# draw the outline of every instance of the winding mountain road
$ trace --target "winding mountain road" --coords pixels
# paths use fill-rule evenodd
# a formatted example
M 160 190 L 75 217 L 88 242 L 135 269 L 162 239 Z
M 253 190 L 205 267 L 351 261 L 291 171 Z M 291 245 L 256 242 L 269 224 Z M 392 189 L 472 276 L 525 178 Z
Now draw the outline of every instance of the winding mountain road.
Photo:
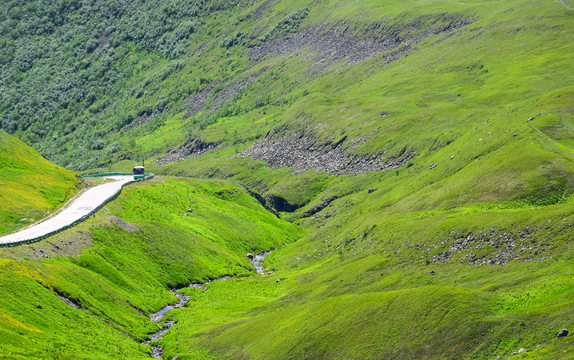
M 16 244 L 25 241 L 39 238 L 64 228 L 79 220 L 83 217 L 88 215 L 107 200 L 120 192 L 123 186 L 134 181 L 134 176 L 110 176 L 105 179 L 113 179 L 114 181 L 102 184 L 89 189 L 82 193 L 65 205 L 61 211 L 48 218 L 21 230 L 15 233 L 0 237 L 0 245 Z

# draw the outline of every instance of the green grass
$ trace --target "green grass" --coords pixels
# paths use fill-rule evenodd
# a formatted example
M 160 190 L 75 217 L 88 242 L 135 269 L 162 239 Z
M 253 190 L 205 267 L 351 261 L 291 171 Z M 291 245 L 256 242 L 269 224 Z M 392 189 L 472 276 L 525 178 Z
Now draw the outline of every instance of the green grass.
M 300 84 L 287 79 L 307 73 L 305 63 L 285 57 L 274 58 L 245 72 L 240 67 L 230 76 L 239 78 L 264 66 L 283 69 L 280 74 L 263 76 L 234 102 L 247 109 L 238 115 L 220 117 L 201 131 L 194 127 L 203 120 L 203 113 L 189 119 L 193 131 L 209 141 L 222 141 L 221 149 L 214 153 L 157 169 L 161 173 L 207 177 L 233 177 L 264 194 L 273 195 L 277 189 L 282 197 L 304 205 L 320 194 L 312 188 L 343 196 L 357 189 L 357 181 L 367 186 L 374 185 L 385 194 L 382 205 L 396 204 L 397 210 L 406 211 L 456 207 L 470 203 L 513 200 L 534 206 L 563 202 L 573 191 L 572 171 L 572 118 L 568 110 L 573 98 L 567 53 L 572 51 L 563 31 L 573 24 L 560 3 L 546 3 L 540 9 L 526 2 L 520 4 L 483 2 L 461 5 L 450 5 L 433 2 L 418 5 L 410 14 L 402 3 L 390 2 L 384 4 L 366 2 L 360 5 L 369 11 L 361 12 L 355 27 L 373 20 L 382 12 L 393 21 L 398 21 L 393 17 L 406 11 L 408 18 L 422 13 L 444 11 L 471 15 L 475 22 L 446 39 L 431 38 L 417 45 L 408 55 L 377 70 L 375 60 L 309 78 Z M 260 162 L 227 158 L 261 138 L 270 129 L 280 129 L 279 135 L 300 129 L 317 133 L 318 143 L 338 140 L 344 136 L 350 138 L 344 145 L 351 154 L 366 155 L 381 153 L 395 154 L 404 148 L 414 151 L 411 167 L 392 172 L 368 175 L 368 180 L 348 178 L 336 190 L 328 185 L 336 179 L 318 179 L 305 190 L 295 187 L 288 168 L 272 172 L 261 168 Z M 334 10 L 326 5 L 314 5 L 302 26 L 318 22 L 327 13 L 334 17 L 356 11 L 355 4 L 346 4 Z M 269 19 L 274 19 L 309 4 L 298 2 L 291 5 L 281 3 L 271 7 Z M 277 100 L 264 108 L 251 109 L 247 106 L 264 92 Z M 141 145 L 165 138 L 162 132 L 142 138 Z M 367 141 L 351 147 L 352 140 L 366 135 Z M 388 112 L 385 118 L 378 117 L 381 111 Z M 431 164 L 438 165 L 433 171 L 428 170 Z M 201 66 L 193 61 L 188 67 Z M 210 62 L 216 54 L 204 58 Z M 511 6 L 516 10 L 504 14 Z M 536 119 L 531 122 L 525 121 L 532 116 Z M 238 47 L 235 52 L 247 51 Z M 316 177 L 304 174 L 297 177 Z
M 194 290 L 188 307 L 173 314 L 178 323 L 162 342 L 169 355 L 179 355 L 182 359 L 209 358 L 313 359 L 324 358 L 422 358 L 481 359 L 496 356 L 506 357 L 523 346 L 544 358 L 573 351 L 569 342 L 554 338 L 559 329 L 572 327 L 571 308 L 574 291 L 571 236 L 572 206 L 558 205 L 541 209 L 494 211 L 465 215 L 431 215 L 413 220 L 407 216 L 376 220 L 372 214 L 354 214 L 352 220 L 326 225 L 315 233 L 272 254 L 266 263 L 274 272 L 255 279 L 228 280 L 208 285 L 208 291 Z M 540 227 L 530 240 L 549 248 L 529 261 L 533 254 L 525 254 L 504 266 L 470 266 L 463 256 L 469 252 L 480 253 L 473 248 L 444 262 L 427 262 L 427 248 L 442 241 L 447 242 L 452 230 L 465 234 L 481 224 L 489 224 L 509 234 L 517 228 Z M 378 224 L 370 230 L 367 221 Z M 548 220 L 556 224 L 548 227 Z
M 3 258 L 0 274 L 0 288 L 4 299 L 0 308 L 0 331 L 3 335 L 0 344 L 0 353 L 5 358 L 41 358 L 54 352 L 56 358 L 109 359 L 126 358 L 131 359 L 146 358 L 149 347 L 138 344 L 159 328 L 146 315 L 173 301 L 176 297 L 167 291 L 167 287 L 178 287 L 226 275 L 245 275 L 254 270 L 245 254 L 249 252 L 260 252 L 293 241 L 300 232 L 295 226 L 279 219 L 266 211 L 240 187 L 224 181 L 171 179 L 167 180 L 154 180 L 126 188 L 119 199 L 109 205 L 93 219 L 44 242 L 12 249 L 2 249 Z M 69 243 L 90 235 L 92 244 L 75 257 L 57 257 L 45 260 L 29 254 L 39 247 L 44 254 L 55 247 L 73 247 Z M 139 230 L 130 232 L 118 227 L 109 217 L 112 213 L 137 226 Z M 57 298 L 56 293 L 65 296 L 81 306 L 81 310 L 73 309 Z M 195 208 L 193 213 L 185 213 L 191 207 Z
M 30 147 L 3 132 L 0 132 L 0 200 L 2 204 L 0 211 L 0 234 L 6 233 L 39 220 L 60 207 L 77 192 L 80 186 L 75 173 L 55 165 L 51 163 Z
M 41 318 L 32 301 L 12 292 L 0 315 L 9 343 L 0 350 L 40 358 L 58 344 L 71 344 L 64 354 L 74 354 L 85 341 L 71 338 L 76 324 L 89 321 L 98 338 L 123 349 L 119 357 L 145 356 L 145 349 L 134 340 L 115 335 L 125 331 L 139 341 L 155 326 L 133 308 L 148 313 L 175 299 L 165 288 L 233 273 L 238 277 L 208 285 L 207 290 L 185 289 L 192 297 L 187 307 L 169 314 L 177 323 L 161 342 L 167 358 L 296 359 L 372 358 L 459 359 L 507 358 L 521 347 L 530 349 L 522 358 L 545 359 L 572 358 L 572 341 L 554 338 L 560 328 L 573 330 L 572 225 L 573 221 L 574 153 L 572 13 L 557 1 L 534 2 L 526 1 L 421 2 L 387 1 L 316 2 L 299 0 L 274 2 L 259 16 L 253 15 L 261 2 L 205 14 L 190 44 L 183 67 L 161 81 L 159 74 L 173 62 L 153 52 L 130 47 L 128 53 L 137 65 L 123 95 L 91 123 L 106 145 L 119 143 L 117 153 L 52 152 L 57 160 L 77 168 L 128 170 L 145 154 L 150 172 L 203 179 L 156 181 L 131 187 L 101 215 L 70 233 L 92 239 L 77 254 L 38 262 L 39 249 L 28 247 L 3 252 L 19 260 L 5 260 L 6 289 L 17 286 L 42 293 L 52 312 L 45 318 L 60 318 L 61 305 L 50 291 L 32 287 L 39 283 L 77 300 L 97 316 L 73 319 L 72 329 L 50 329 L 38 323 Z M 309 12 L 297 29 L 345 20 L 350 32 L 361 38 L 370 37 L 373 23 L 400 25 L 424 15 L 448 14 L 472 19 L 473 23 L 446 36 L 431 36 L 413 44 L 409 51 L 388 63 L 379 57 L 311 76 L 308 53 L 281 55 L 250 65 L 249 50 L 286 17 L 308 6 Z M 315 171 L 298 173 L 292 168 L 269 169 L 262 160 L 231 157 L 264 138 L 269 131 L 281 136 L 302 130 L 316 135 L 318 145 L 348 137 L 343 146 L 350 155 L 396 154 L 406 148 L 415 156 L 397 170 L 334 176 Z M 214 114 L 204 110 L 183 121 L 184 99 L 211 86 L 218 91 L 249 77 L 259 76 Z M 152 161 L 184 142 L 191 135 L 222 144 L 213 152 L 165 166 L 155 166 Z M 150 122 L 124 133 L 113 127 L 117 120 L 157 104 L 167 98 L 169 105 Z M 290 225 L 264 210 L 244 189 L 257 192 L 269 201 L 278 196 L 299 209 L 281 215 Z M 266 261 L 272 275 L 248 276 L 245 252 L 256 252 L 280 246 Z M 508 247 L 513 259 L 504 265 L 473 265 L 468 259 L 494 259 Z M 445 262 L 431 260 L 471 235 L 480 239 L 451 254 Z M 140 231 L 128 234 L 105 219 L 110 213 L 138 226 Z M 247 34 L 237 46 L 222 47 L 222 41 L 240 31 Z M 94 358 L 113 358 L 115 348 L 97 347 Z M 513 244 L 498 248 L 489 242 L 510 234 Z M 28 338 L 38 342 L 37 347 L 20 345 Z M 45 252 L 52 246 L 44 242 L 35 245 Z M 50 340 L 43 339 L 34 329 L 50 334 Z M 18 274 L 12 270 L 15 265 L 25 268 Z

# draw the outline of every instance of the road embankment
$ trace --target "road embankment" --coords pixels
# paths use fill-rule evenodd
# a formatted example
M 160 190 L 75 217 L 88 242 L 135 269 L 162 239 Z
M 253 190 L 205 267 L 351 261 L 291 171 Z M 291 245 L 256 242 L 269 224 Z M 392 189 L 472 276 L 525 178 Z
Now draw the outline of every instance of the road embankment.
M 38 241 L 59 232 L 69 228 L 86 219 L 119 195 L 124 186 L 133 182 L 145 180 L 143 179 L 134 179 L 134 176 L 122 175 L 124 176 L 107 176 L 105 178 L 115 180 L 94 187 L 87 190 L 73 199 L 67 204 L 57 213 L 50 217 L 17 232 L 0 237 L 0 247 L 5 246 L 11 246 Z

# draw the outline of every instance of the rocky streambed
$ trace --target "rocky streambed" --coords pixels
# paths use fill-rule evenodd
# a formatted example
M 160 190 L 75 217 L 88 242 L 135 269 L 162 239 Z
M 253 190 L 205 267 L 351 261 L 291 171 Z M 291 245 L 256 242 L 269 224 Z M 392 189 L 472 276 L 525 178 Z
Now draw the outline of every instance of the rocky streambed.
M 178 302 L 166 306 L 159 311 L 150 315 L 150 319 L 154 322 L 163 324 L 164 326 L 157 332 L 150 335 L 151 339 L 142 343 L 149 346 L 150 346 L 152 350 L 151 358 L 161 359 L 163 354 L 163 349 L 159 346 L 155 346 L 150 343 L 153 341 L 157 341 L 162 339 L 164 334 L 168 332 L 175 323 L 174 321 L 170 321 L 162 322 L 164 315 L 169 311 L 175 309 L 184 307 L 185 302 L 191 300 L 189 295 L 177 293 L 176 289 L 169 290 L 178 297 Z
M 259 274 L 264 274 L 264 268 L 261 264 L 261 263 L 265 258 L 265 257 L 269 255 L 272 251 L 268 251 L 255 255 L 247 254 L 248 257 L 255 268 L 258 275 Z
M 164 349 L 160 346 L 152 345 L 152 341 L 157 341 L 162 339 L 164 335 L 168 332 L 175 323 L 174 321 L 162 321 L 166 313 L 172 310 L 184 307 L 186 302 L 190 300 L 190 295 L 177 293 L 177 289 L 170 289 L 171 292 L 179 298 L 177 302 L 166 306 L 157 312 L 149 315 L 152 322 L 163 324 L 162 328 L 157 332 L 150 335 L 151 339 L 141 343 L 151 347 L 152 351 L 150 355 L 151 358 L 162 359 Z M 258 274 L 264 274 L 264 268 L 261 264 L 265 257 L 271 253 L 271 251 L 267 251 L 256 255 L 248 254 L 250 261 L 255 268 Z M 190 284 L 189 287 L 198 288 L 203 288 L 207 285 L 213 282 L 229 279 L 232 276 L 226 276 L 211 280 L 204 283 L 198 283 Z M 178 357 L 174 357 L 174 359 L 179 359 Z

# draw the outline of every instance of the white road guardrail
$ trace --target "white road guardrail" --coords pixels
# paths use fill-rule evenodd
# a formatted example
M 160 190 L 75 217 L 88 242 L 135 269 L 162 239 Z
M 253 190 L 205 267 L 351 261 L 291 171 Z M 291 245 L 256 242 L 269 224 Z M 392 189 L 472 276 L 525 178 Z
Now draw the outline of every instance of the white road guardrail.
M 90 176 L 99 176 L 114 179 L 115 181 L 102 184 L 89 189 L 65 205 L 61 211 L 46 219 L 14 233 L 0 237 L 0 247 L 14 246 L 38 241 L 70 228 L 87 219 L 117 197 L 120 194 L 123 187 L 131 183 L 150 179 L 155 176 L 149 173 L 144 176 L 138 177 L 124 175 L 112 176 L 108 174 L 98 174 Z

